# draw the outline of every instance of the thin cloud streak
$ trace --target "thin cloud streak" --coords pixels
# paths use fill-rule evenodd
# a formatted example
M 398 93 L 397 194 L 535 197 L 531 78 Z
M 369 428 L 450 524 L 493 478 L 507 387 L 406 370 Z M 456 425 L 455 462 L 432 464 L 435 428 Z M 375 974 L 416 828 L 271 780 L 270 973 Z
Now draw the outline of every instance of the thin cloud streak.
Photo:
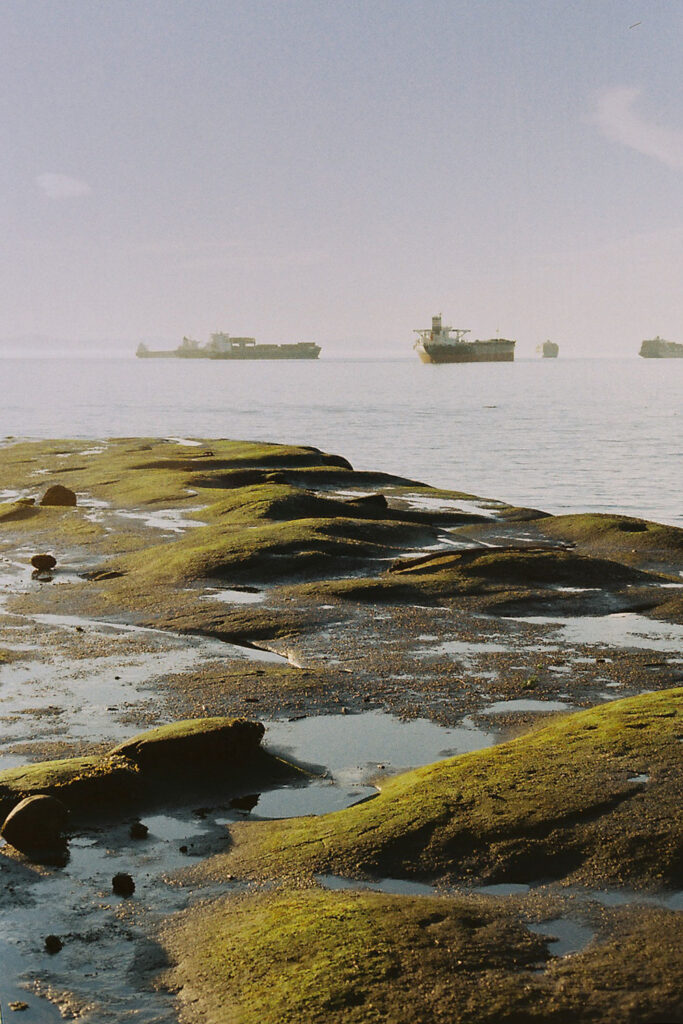
M 607 138 L 655 159 L 669 167 L 678 168 L 683 167 L 683 129 L 670 128 L 648 121 L 633 108 L 641 94 L 641 90 L 635 87 L 621 86 L 606 90 L 598 97 L 597 108 L 590 120 L 597 125 Z
M 206 269 L 228 267 L 248 269 L 298 267 L 313 267 L 329 262 L 329 253 L 323 250 L 253 249 L 247 250 L 237 242 L 211 242 L 179 243 L 162 240 L 144 241 L 111 241 L 107 248 L 107 255 L 115 253 L 129 261 L 136 258 L 144 262 L 151 260 L 157 265 L 165 265 L 188 269 Z M 34 254 L 49 256 L 56 254 L 93 259 L 101 250 L 99 242 L 68 239 L 57 241 L 35 238 L 28 238 L 19 241 L 19 248 Z
M 47 172 L 37 176 L 35 182 L 48 198 L 60 200 L 83 196 L 92 193 L 91 186 L 85 181 L 63 174 Z

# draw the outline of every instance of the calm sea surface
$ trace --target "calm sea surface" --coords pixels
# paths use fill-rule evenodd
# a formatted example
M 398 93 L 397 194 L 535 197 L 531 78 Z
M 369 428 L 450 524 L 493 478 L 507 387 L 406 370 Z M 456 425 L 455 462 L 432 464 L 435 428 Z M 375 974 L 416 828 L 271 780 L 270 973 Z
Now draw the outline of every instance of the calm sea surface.
M 356 469 L 380 469 L 438 485 L 560 513 L 571 511 L 617 511 L 683 526 L 681 494 L 683 435 L 683 360 L 521 360 L 511 364 L 423 366 L 417 359 L 233 363 L 202 360 L 141 360 L 127 359 L 0 359 L 3 401 L 0 413 L 0 436 L 96 438 L 115 436 L 231 437 L 313 445 L 348 457 Z

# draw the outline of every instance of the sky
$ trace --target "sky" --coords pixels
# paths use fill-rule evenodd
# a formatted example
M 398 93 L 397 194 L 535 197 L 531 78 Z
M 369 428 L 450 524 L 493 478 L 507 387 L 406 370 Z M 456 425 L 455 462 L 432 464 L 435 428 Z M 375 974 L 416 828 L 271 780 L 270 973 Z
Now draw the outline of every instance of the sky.
M 44 346 L 127 352 L 140 341 L 176 344 L 185 334 L 203 340 L 216 329 L 266 342 L 318 341 L 325 357 L 410 356 L 415 328 L 427 327 L 434 312 L 477 337 L 516 337 L 518 355 L 532 355 L 541 341 L 553 338 L 566 356 L 636 356 L 641 339 L 657 335 L 683 342 L 683 4 L 667 0 L 110 0 L 4 0 L 0 7 L 0 215 L 4 242 L 0 256 L 0 349 L 17 353 Z

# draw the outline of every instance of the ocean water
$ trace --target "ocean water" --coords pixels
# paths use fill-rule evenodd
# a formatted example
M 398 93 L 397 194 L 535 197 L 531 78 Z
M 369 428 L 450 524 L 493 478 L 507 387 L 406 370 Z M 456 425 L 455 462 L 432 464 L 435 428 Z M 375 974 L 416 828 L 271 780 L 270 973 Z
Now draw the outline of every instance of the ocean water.
M 140 360 L 129 358 L 0 359 L 3 399 L 0 414 L 0 437 L 72 437 L 88 439 L 117 436 L 227 437 L 313 445 L 348 457 L 356 469 L 380 469 L 433 484 L 559 513 L 579 511 L 616 511 L 683 526 L 681 493 L 683 437 L 683 360 L 603 359 L 520 360 L 510 364 L 426 366 L 415 359 L 232 363 L 203 360 Z

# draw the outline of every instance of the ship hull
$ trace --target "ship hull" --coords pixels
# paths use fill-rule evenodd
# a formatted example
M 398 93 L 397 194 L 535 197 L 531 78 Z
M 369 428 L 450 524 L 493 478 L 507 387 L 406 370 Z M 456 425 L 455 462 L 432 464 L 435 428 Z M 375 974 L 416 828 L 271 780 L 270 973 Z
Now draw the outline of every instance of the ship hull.
M 210 354 L 208 358 L 220 360 L 266 360 L 317 359 L 321 350 L 319 346 L 309 346 L 305 348 L 300 348 L 296 345 L 275 345 L 271 346 L 263 345 L 240 351 Z
M 643 341 L 639 353 L 642 358 L 683 358 L 683 344 L 674 342 L 670 342 L 657 338 Z
M 488 341 L 460 342 L 455 344 L 433 343 L 419 343 L 415 348 L 422 363 L 468 363 L 491 362 L 514 362 L 514 356 L 515 342 L 507 339 L 495 339 Z
M 321 350 L 320 346 L 309 344 L 260 345 L 251 346 L 224 352 L 210 352 L 203 348 L 188 351 L 176 350 L 150 350 L 137 353 L 138 358 L 158 358 L 203 359 L 240 361 L 251 360 L 266 360 L 317 359 Z

